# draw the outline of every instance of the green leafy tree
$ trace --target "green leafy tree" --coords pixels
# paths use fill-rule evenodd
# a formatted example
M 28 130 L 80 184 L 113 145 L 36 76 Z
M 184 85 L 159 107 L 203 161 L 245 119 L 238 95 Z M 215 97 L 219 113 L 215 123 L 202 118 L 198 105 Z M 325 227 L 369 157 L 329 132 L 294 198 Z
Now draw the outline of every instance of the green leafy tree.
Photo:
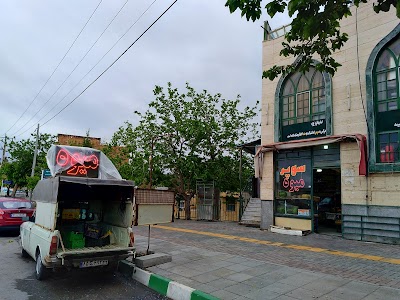
M 93 147 L 90 137 L 90 130 L 89 128 L 86 132 L 86 135 L 82 144 L 82 147 L 87 147 L 91 148 Z
M 110 143 L 105 146 L 102 150 L 105 154 L 115 165 L 123 178 L 133 180 L 138 185 L 144 187 L 148 186 L 148 176 L 149 172 L 148 155 L 148 149 L 143 149 L 139 143 L 141 141 L 136 137 L 141 135 L 128 121 L 114 134 Z
M 263 72 L 263 78 L 268 78 L 272 80 L 280 74 L 284 74 L 299 70 L 303 72 L 308 70 L 312 62 L 313 55 L 316 54 L 320 57 L 320 62 L 315 65 L 316 69 L 327 72 L 334 75 L 340 65 L 332 56 L 333 53 L 340 49 L 348 39 L 348 34 L 340 31 L 340 20 L 351 15 L 350 7 L 353 2 L 357 7 L 362 3 L 367 3 L 367 0 L 340 0 L 336 1 L 326 0 L 274 0 L 269 2 L 264 6 L 269 16 L 273 17 L 278 13 L 282 13 L 287 9 L 289 17 L 293 18 L 290 31 L 285 36 L 285 40 L 282 44 L 283 48 L 279 54 L 285 57 L 292 56 L 301 58 L 298 64 L 294 65 L 279 66 L 275 66 Z M 231 13 L 239 9 L 242 15 L 248 20 L 256 21 L 261 17 L 262 7 L 262 0 L 227 0 L 225 6 L 229 7 Z M 373 2 L 373 10 L 377 13 L 382 12 L 388 12 L 392 6 L 396 8 L 396 14 L 400 19 L 400 1 L 394 0 L 377 0 L 368 2 Z
M 1 166 L 1 174 L 8 179 L 14 181 L 13 196 L 14 196 L 17 189 L 21 187 L 26 187 L 31 190 L 32 190 L 40 178 L 41 170 L 47 168 L 46 155 L 50 146 L 56 142 L 56 138 L 48 134 L 41 134 L 39 140 L 39 144 L 35 172 L 35 176 L 31 178 L 32 165 L 36 141 L 36 137 L 33 136 L 29 139 L 17 141 L 13 140 L 8 144 L 8 148 L 7 150 L 10 156 L 7 161 Z
M 136 182 L 146 186 L 165 185 L 172 187 L 180 198 L 184 198 L 189 209 L 188 204 L 195 192 L 196 180 L 215 180 L 218 187 L 222 190 L 239 190 L 239 163 L 237 145 L 241 143 L 245 138 L 252 139 L 257 135 L 258 125 L 252 121 L 257 113 L 256 107 L 246 107 L 243 111 L 239 110 L 240 97 L 234 100 L 229 100 L 222 98 L 221 94 L 211 95 L 205 90 L 199 93 L 187 84 L 185 93 L 181 93 L 168 82 L 167 88 L 156 86 L 154 90 L 155 99 L 149 105 L 149 109 L 144 113 L 134 112 L 140 119 L 138 126 L 134 127 L 128 121 L 115 133 L 111 145 L 115 146 L 124 146 L 125 159 L 129 158 L 129 167 Z M 250 174 L 252 163 L 244 164 L 249 169 L 246 173 Z M 190 219 L 190 209 L 185 215 Z

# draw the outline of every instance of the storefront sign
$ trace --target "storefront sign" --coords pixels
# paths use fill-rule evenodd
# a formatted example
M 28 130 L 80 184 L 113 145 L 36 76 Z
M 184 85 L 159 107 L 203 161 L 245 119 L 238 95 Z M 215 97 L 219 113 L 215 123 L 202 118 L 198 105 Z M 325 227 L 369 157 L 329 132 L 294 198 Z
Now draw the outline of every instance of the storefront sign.
M 380 112 L 377 115 L 376 122 L 377 130 L 380 132 L 384 131 L 388 131 L 399 130 L 400 128 L 400 110 L 392 110 L 394 111 Z
M 282 129 L 282 141 L 286 141 L 304 139 L 312 138 L 317 137 L 326 136 L 326 122 L 323 118 L 323 120 L 319 120 L 310 122 L 300 123 L 291 125 L 283 126 Z
M 306 171 L 306 165 L 296 166 L 298 165 L 293 165 L 285 168 L 281 168 L 280 173 L 280 175 L 284 177 L 283 178 L 282 184 L 283 188 L 289 192 L 298 192 L 300 189 L 305 187 L 305 180 L 302 178 L 297 178 L 298 173 L 305 173 Z
M 63 170 L 62 175 L 80 177 L 98 178 L 100 152 L 89 148 L 57 146 L 56 152 L 55 163 L 56 168 Z

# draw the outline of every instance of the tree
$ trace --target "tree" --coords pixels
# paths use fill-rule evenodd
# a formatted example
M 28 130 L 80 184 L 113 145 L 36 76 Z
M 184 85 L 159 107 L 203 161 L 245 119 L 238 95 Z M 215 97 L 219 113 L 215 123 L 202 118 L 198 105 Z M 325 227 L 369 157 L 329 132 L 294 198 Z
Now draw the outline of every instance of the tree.
M 121 126 L 118 131 L 114 134 L 110 143 L 105 146 L 102 150 L 107 157 L 113 162 L 123 178 L 133 180 L 138 185 L 144 187 L 148 186 L 148 153 L 149 155 L 147 144 L 144 150 L 140 143 L 142 141 L 137 138 L 140 134 L 129 122 L 125 122 L 124 126 Z
M 91 148 L 93 147 L 90 137 L 90 130 L 89 128 L 86 132 L 86 135 L 82 144 L 82 147 L 87 147 Z
M 254 138 L 258 128 L 252 119 L 257 115 L 256 107 L 246 107 L 243 111 L 239 111 L 240 95 L 234 100 L 225 100 L 220 94 L 212 95 L 205 90 L 199 93 L 187 84 L 185 93 L 181 93 L 169 83 L 166 90 L 158 85 L 154 90 L 155 99 L 149 105 L 149 109 L 144 113 L 134 112 L 141 119 L 136 127 L 127 122 L 113 135 L 112 146 L 125 146 L 125 159 L 129 157 L 132 174 L 139 173 L 137 179 L 148 186 L 157 185 L 169 185 L 176 191 L 177 195 L 185 200 L 189 209 L 189 202 L 195 192 L 196 180 L 215 180 L 220 189 L 239 190 L 239 177 L 238 173 L 239 165 L 237 145 L 241 143 L 246 138 Z M 246 166 L 250 174 L 252 164 L 248 163 Z M 185 215 L 190 219 L 190 209 Z
M 282 44 L 283 48 L 279 54 L 285 57 L 292 56 L 301 58 L 296 65 L 275 66 L 263 72 L 263 78 L 268 78 L 272 80 L 280 74 L 286 74 L 298 70 L 303 72 L 307 71 L 312 63 L 312 55 L 317 54 L 320 58 L 320 62 L 315 65 L 316 69 L 320 71 L 325 71 L 333 75 L 341 65 L 332 57 L 332 53 L 340 49 L 348 39 L 348 34 L 340 32 L 340 20 L 351 15 L 350 7 L 353 2 L 357 7 L 361 3 L 367 3 L 367 0 L 340 0 L 336 1 L 324 0 L 274 0 L 269 2 L 264 6 L 267 12 L 272 18 L 278 13 L 282 13 L 287 9 L 289 17 L 293 18 L 291 25 L 291 29 L 285 36 L 285 40 Z M 231 14 L 237 9 L 241 10 L 241 15 L 254 22 L 261 17 L 262 5 L 262 0 L 227 0 L 225 6 L 229 7 Z M 396 9 L 396 14 L 400 19 L 400 1 L 394 0 L 376 0 L 373 4 L 373 8 L 376 13 L 382 12 L 388 12 L 393 5 Z
M 10 156 L 7 161 L 1 166 L 1 174 L 14 182 L 14 187 L 12 196 L 14 196 L 17 189 L 25 186 L 32 190 L 40 178 L 41 169 L 47 168 L 46 155 L 48 150 L 52 144 L 56 142 L 55 137 L 48 134 L 42 134 L 39 139 L 39 143 L 36 167 L 35 170 L 35 176 L 30 179 L 36 141 L 36 138 L 33 134 L 31 139 L 17 141 L 12 139 L 8 146 L 8 152 Z

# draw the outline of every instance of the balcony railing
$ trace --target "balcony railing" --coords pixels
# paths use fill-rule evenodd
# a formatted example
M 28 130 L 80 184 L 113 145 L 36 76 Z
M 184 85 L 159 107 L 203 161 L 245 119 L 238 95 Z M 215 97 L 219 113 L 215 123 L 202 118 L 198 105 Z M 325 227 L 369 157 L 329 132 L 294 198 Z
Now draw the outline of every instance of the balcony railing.
M 272 30 L 268 22 L 269 21 L 264 21 L 264 27 L 263 25 L 264 33 L 264 41 L 271 40 L 273 40 L 281 37 L 291 30 L 291 24 L 288 24 L 274 30 Z M 348 4 L 349 6 L 350 7 L 354 5 L 354 1 Z
M 264 39 L 265 41 L 269 40 L 273 40 L 283 36 L 288 32 L 291 30 L 291 24 L 285 25 L 281 27 L 274 30 L 273 31 L 269 25 L 268 21 L 266 21 L 265 20 L 263 30 L 264 28 Z

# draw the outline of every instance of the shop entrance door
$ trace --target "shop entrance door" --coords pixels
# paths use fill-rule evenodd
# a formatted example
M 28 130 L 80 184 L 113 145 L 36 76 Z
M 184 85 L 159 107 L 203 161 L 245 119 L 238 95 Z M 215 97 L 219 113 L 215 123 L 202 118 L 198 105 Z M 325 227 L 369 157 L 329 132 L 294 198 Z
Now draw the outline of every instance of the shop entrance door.
M 340 235 L 341 229 L 341 172 L 340 168 L 322 168 L 318 167 L 313 169 L 313 174 L 314 222 L 314 231 L 319 233 Z

